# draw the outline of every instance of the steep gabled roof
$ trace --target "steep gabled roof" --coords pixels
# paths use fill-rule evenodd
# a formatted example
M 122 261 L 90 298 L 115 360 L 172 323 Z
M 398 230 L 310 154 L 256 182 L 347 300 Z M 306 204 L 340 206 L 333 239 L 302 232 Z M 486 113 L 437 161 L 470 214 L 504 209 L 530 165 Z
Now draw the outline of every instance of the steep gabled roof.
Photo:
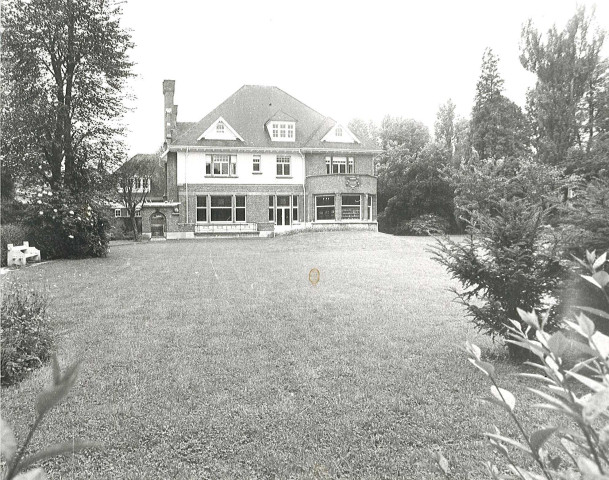
M 322 142 L 320 141 L 337 122 L 314 110 L 277 87 L 272 86 L 244 85 L 197 123 L 177 123 L 175 139 L 168 147 L 181 146 L 238 147 L 265 148 L 302 148 L 372 150 L 378 148 L 366 142 L 350 144 Z M 243 140 L 207 140 L 198 138 L 220 117 L 224 118 L 241 136 Z M 296 121 L 295 141 L 291 142 L 272 141 L 265 126 L 268 122 L 273 120 Z

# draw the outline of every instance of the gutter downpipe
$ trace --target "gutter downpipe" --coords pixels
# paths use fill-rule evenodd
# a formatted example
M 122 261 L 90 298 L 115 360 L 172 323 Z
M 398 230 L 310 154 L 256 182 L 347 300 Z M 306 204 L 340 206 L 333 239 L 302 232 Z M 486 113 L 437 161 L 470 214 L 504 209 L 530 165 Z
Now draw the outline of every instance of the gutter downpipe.
M 189 224 L 189 208 L 188 193 L 187 166 L 189 150 L 189 148 L 187 145 L 186 150 L 184 166 L 185 183 L 185 187 L 186 203 L 185 201 L 186 209 L 186 213 L 185 224 Z
M 306 189 L 305 185 L 306 181 L 306 172 L 305 157 L 300 148 L 299 147 L 298 151 L 302 159 L 303 168 L 303 222 L 306 229 L 307 225 L 307 212 L 308 214 L 306 207 Z

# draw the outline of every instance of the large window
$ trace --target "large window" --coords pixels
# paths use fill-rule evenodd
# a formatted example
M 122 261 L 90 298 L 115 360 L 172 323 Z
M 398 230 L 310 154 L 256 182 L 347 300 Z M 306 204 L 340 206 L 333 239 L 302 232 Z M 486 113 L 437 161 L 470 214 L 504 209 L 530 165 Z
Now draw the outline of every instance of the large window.
M 197 196 L 196 211 L 196 222 L 207 222 L 207 196 Z
M 211 222 L 232 222 L 232 196 L 211 196 Z
M 246 203 L 245 196 L 235 196 L 235 222 L 245 222 L 246 216 Z
M 342 199 L 341 218 L 344 220 L 361 220 L 361 195 L 342 195 Z
M 350 174 L 355 173 L 354 164 L 354 157 L 334 157 L 328 156 L 325 157 L 326 169 L 326 174 Z
M 222 154 L 215 155 L 208 155 L 206 158 L 206 175 L 223 176 L 236 175 L 236 156 L 232 160 L 230 155 Z
M 290 174 L 290 156 L 277 156 L 277 176 L 289 176 Z
M 335 216 L 334 195 L 324 195 L 315 197 L 316 213 L 316 220 L 319 221 L 331 220 L 335 220 Z

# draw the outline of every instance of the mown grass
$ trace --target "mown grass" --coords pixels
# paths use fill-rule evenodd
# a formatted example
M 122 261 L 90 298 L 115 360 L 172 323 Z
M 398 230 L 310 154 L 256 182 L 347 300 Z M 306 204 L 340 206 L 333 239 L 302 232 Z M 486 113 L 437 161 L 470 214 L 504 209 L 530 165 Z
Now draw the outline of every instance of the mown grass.
M 485 478 L 480 460 L 493 456 L 480 434 L 494 424 L 507 433 L 514 431 L 502 413 L 477 399 L 489 390 L 482 375 L 471 366 L 458 346 L 470 338 L 491 350 L 489 340 L 477 336 L 447 289 L 453 284 L 440 266 L 432 262 L 426 248 L 431 240 L 367 233 L 335 232 L 305 234 L 273 239 L 220 239 L 113 246 L 108 258 L 52 262 L 9 273 L 12 279 L 26 281 L 48 290 L 56 323 L 56 341 L 61 364 L 83 358 L 81 374 L 73 392 L 42 428 L 33 448 L 56 441 L 84 438 L 103 442 L 107 449 L 62 458 L 45 464 L 52 478 L 395 478 L 428 479 L 437 477 L 428 450 L 440 450 L 450 460 L 455 478 Z M 16 387 L 2 390 L 2 415 L 13 424 L 20 439 L 33 418 L 33 397 L 50 378 L 46 367 Z M 322 274 L 318 286 L 310 285 L 307 273 L 315 266 Z M 525 384 L 510 377 L 510 387 L 521 400 Z M 500 361 L 497 369 L 503 374 L 516 373 L 517 367 Z M 528 416 L 525 423 L 541 425 L 544 419 Z

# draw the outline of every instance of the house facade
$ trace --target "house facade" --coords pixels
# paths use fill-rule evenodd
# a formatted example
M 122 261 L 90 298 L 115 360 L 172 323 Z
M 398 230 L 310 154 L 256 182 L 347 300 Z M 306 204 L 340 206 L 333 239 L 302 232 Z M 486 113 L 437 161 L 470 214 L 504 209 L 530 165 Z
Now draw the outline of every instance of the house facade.
M 161 157 L 166 173 L 166 195 L 163 201 L 147 202 L 142 209 L 142 233 L 148 237 L 177 238 L 224 234 L 270 236 L 277 232 L 301 228 L 323 229 L 350 228 L 377 230 L 376 214 L 377 182 L 374 169 L 374 158 L 381 152 L 369 140 L 357 138 L 346 126 L 322 115 L 276 87 L 245 85 L 198 122 L 177 122 L 177 107 L 174 103 L 175 81 L 166 79 L 163 83 L 166 149 Z

